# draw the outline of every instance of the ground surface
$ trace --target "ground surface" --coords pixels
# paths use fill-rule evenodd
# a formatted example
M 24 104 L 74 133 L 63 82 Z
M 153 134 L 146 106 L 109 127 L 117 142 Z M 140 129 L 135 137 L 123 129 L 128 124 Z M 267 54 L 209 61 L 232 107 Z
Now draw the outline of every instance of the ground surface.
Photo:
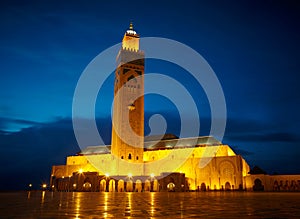
M 0 218 L 300 218 L 300 193 L 261 193 L 239 192 L 214 192 L 170 193 L 58 193 L 34 191 L 28 192 L 0 193 Z

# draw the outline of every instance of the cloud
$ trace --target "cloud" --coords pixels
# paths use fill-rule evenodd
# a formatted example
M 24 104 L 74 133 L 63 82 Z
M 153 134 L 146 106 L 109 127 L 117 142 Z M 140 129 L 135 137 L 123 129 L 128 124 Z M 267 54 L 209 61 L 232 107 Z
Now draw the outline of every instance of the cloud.
M 41 123 L 33 121 L 21 119 L 14 118 L 10 118 L 0 117 L 0 130 L 8 132 L 12 132 L 21 130 L 21 129 L 30 127 L 35 126 L 43 125 L 43 123 Z
M 278 129 L 278 124 L 274 123 L 275 124 L 269 123 L 267 124 L 261 121 L 255 120 L 236 119 L 228 118 L 227 123 L 225 138 L 223 139 L 233 142 L 272 142 L 299 142 L 300 140 L 299 136 L 293 131 Z
M 300 141 L 300 138 L 296 135 L 292 133 L 280 132 L 267 132 L 267 131 L 264 133 L 242 133 L 238 135 L 228 135 L 226 138 L 226 139 L 241 142 L 239 141 L 248 142 L 295 142 L 293 143 L 298 142 Z
M 48 180 L 52 165 L 64 164 L 66 156 L 75 154 L 80 150 L 78 146 L 73 132 L 71 120 L 69 119 L 64 119 L 47 124 L 43 124 L 20 120 L 12 120 L 15 122 L 23 123 L 33 125 L 29 128 L 24 128 L 17 132 L 10 132 L 0 131 L 0 148 L 3 155 L 0 161 L 1 173 L 6 175 L 6 177 L 10 179 L 10 183 L 8 186 L 4 181 L 0 183 L 0 189 L 24 189 L 28 183 L 32 183 L 36 185 L 41 183 L 42 180 Z M 21 176 L 27 176 L 25 177 L 19 177 Z

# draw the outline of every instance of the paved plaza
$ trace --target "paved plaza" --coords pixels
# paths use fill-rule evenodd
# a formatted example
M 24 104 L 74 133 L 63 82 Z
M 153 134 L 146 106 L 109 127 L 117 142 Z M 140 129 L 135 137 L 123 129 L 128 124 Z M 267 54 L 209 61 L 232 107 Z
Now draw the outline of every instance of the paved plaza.
M 57 193 L 37 191 L 33 192 L 0 193 L 1 206 L 0 209 L 0 218 L 242 218 L 300 218 L 300 193 L 257 193 L 235 192 L 203 192 L 181 193 L 149 193 L 85 193 L 67 192 Z

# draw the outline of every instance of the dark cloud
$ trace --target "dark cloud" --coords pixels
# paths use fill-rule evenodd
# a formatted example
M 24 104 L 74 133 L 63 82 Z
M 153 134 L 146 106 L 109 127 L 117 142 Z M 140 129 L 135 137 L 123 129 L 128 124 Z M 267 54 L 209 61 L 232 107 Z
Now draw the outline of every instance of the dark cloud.
M 240 142 L 240 141 L 247 142 L 292 142 L 297 143 L 295 142 L 300 142 L 300 137 L 292 133 L 280 132 L 275 132 L 267 133 L 269 132 L 261 133 L 250 133 L 244 132 L 246 133 L 242 133 L 239 135 L 231 135 L 229 132 L 228 135 L 226 137 L 227 140 L 230 140 Z
M 241 141 L 246 142 L 292 142 L 297 143 L 295 142 L 300 142 L 300 137 L 296 132 L 299 130 L 293 130 L 290 132 L 284 131 L 276 127 L 276 121 L 273 125 L 271 122 L 267 123 L 262 121 L 256 120 L 246 120 L 242 118 L 240 119 L 234 119 L 228 118 L 227 123 L 225 138 L 227 140 L 239 142 Z
M 42 123 L 41 123 L 33 121 L 21 119 L 10 118 L 0 117 L 0 130 L 9 132 L 12 131 L 17 131 L 23 128 L 25 128 L 33 126 L 38 126 L 44 124 Z
M 33 121 L 21 119 L 10 118 L 0 117 L 0 123 L 4 123 L 2 124 L 8 123 L 12 123 L 19 124 L 36 126 L 37 125 L 41 125 L 44 123 L 41 123 Z
M 2 175 L 9 179 L 9 183 L 5 180 L 1 180 L 0 185 L 0 189 L 24 189 L 28 183 L 32 183 L 36 186 L 42 183 L 42 181 L 47 181 L 51 172 L 51 166 L 53 165 L 64 164 L 67 155 L 72 155 L 79 151 L 79 148 L 75 139 L 72 128 L 72 124 L 70 119 L 66 119 L 47 124 L 41 124 L 28 128 L 22 129 L 21 131 L 12 133 L 2 132 L 0 134 L 0 146 L 2 154 L 4 155 L 0 161 L 1 171 Z
M 300 171 L 296 161 L 297 159 L 295 155 L 300 154 L 300 138 L 297 130 L 281 127 L 277 125 L 278 121 L 266 122 L 267 121 L 244 119 L 228 118 L 227 122 L 226 133 L 223 140 L 223 143 L 230 145 L 236 153 L 242 155 L 251 167 L 257 165 L 264 169 L 269 173 L 277 172 L 284 174 L 299 173 Z

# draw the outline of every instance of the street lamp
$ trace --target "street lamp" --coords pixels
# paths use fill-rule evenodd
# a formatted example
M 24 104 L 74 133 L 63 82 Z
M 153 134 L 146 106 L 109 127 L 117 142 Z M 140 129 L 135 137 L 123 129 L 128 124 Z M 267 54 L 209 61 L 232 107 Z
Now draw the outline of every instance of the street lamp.
M 47 186 L 47 184 L 42 184 L 42 189 L 45 190 L 46 190 Z

